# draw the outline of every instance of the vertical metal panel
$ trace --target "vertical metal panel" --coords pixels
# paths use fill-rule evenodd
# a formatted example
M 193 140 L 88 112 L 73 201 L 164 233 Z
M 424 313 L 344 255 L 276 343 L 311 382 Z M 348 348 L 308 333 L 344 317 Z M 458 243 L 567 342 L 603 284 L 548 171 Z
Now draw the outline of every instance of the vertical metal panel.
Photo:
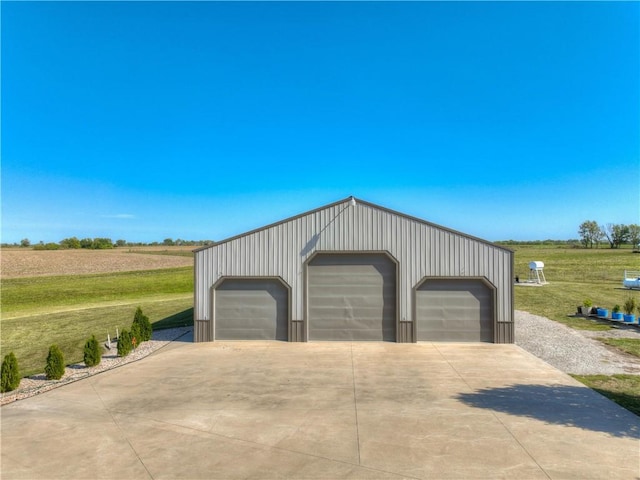
M 495 335 L 498 342 L 513 342 L 513 289 L 512 285 L 513 253 L 499 246 L 364 202 L 358 201 L 353 206 L 346 200 L 216 244 L 195 252 L 195 272 L 194 311 L 196 320 L 211 320 L 211 301 L 209 289 L 221 276 L 279 276 L 291 287 L 291 322 L 302 322 L 305 318 L 303 264 L 314 252 L 359 251 L 365 252 L 386 251 L 398 261 L 398 317 L 401 322 L 413 322 L 412 290 L 423 277 L 484 277 L 497 288 L 495 307 L 497 322 L 507 324 Z
M 207 342 L 212 340 L 208 334 L 210 325 L 210 320 L 194 320 L 194 342 Z
M 291 328 L 289 338 L 290 342 L 302 342 L 306 341 L 306 338 L 304 328 L 304 322 L 300 320 L 296 320 L 291 322 Z
M 410 321 L 399 321 L 398 333 L 397 342 L 400 343 L 415 343 L 414 326 L 414 322 Z
M 514 322 L 498 322 L 496 330 L 496 336 L 495 343 L 514 343 L 515 340 L 514 335 Z

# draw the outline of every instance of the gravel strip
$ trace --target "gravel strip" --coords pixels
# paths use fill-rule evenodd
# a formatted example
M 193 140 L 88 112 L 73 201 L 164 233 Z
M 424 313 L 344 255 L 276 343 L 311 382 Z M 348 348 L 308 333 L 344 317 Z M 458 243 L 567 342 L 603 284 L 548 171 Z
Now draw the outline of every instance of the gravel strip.
M 522 311 L 515 311 L 515 333 L 516 343 L 524 349 L 562 371 L 567 373 L 583 375 L 600 374 L 606 375 L 619 374 L 633 374 L 640 375 L 640 359 L 631 355 L 625 354 L 603 344 L 594 338 L 598 337 L 635 338 L 640 339 L 640 330 L 635 327 L 620 327 L 607 331 L 597 331 L 575 330 L 552 320 Z
M 181 327 L 177 328 L 155 331 L 150 341 L 144 342 L 124 358 L 117 356 L 117 343 L 112 341 L 110 350 L 105 349 L 100 365 L 88 369 L 83 363 L 67 366 L 63 377 L 59 380 L 47 380 L 45 374 L 40 374 L 23 378 L 18 389 L 13 391 L 0 394 L 0 406 L 19 400 L 33 396 L 96 374 L 139 360 L 179 338 L 192 331 L 192 327 Z

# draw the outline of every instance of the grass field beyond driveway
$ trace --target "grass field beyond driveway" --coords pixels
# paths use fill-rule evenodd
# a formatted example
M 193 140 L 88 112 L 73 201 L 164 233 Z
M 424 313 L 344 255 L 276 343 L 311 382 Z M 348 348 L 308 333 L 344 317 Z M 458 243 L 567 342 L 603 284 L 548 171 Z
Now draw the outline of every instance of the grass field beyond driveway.
M 63 352 L 67 364 L 83 362 L 83 350 L 86 340 L 94 333 L 102 344 L 108 335 L 115 339 L 116 330 L 130 329 L 136 308 L 140 306 L 153 324 L 154 329 L 189 325 L 193 325 L 193 299 L 191 294 L 183 294 L 158 298 L 140 298 L 132 301 L 89 308 L 78 308 L 50 314 L 39 314 L 2 320 L 2 335 L 0 339 L 0 349 L 3 355 L 12 350 L 18 358 L 21 375 L 27 376 L 44 371 L 48 349 L 53 344 L 57 344 Z
M 130 271 L 119 271 L 97 274 L 41 276 L 3 279 L 1 303 L 2 310 L 0 348 L 3 356 L 13 351 L 18 359 L 21 374 L 25 376 L 43 372 L 49 347 L 56 343 L 63 352 L 67 364 L 82 362 L 84 342 L 94 333 L 101 343 L 106 340 L 108 332 L 113 339 L 117 329 L 130 328 L 136 308 L 140 306 L 153 323 L 154 329 L 193 324 L 193 266 L 185 267 Z M 57 257 L 43 255 L 37 258 L 53 261 L 40 269 L 54 269 L 59 263 Z M 139 266 L 139 256 L 124 253 L 117 258 L 130 261 L 131 266 Z M 112 268 L 126 270 L 129 265 L 120 263 Z M 175 250 L 184 262 L 184 251 Z M 30 255 L 30 250 L 24 250 L 25 255 Z M 84 257 L 94 252 L 83 252 Z M 95 252 L 102 258 L 101 252 Z
M 512 247 L 515 252 L 515 274 L 524 280 L 528 277 L 528 265 L 530 261 L 541 261 L 545 262 L 544 273 L 549 284 L 539 287 L 515 286 L 515 305 L 516 309 L 543 316 L 579 329 L 606 330 L 610 326 L 579 318 L 568 317 L 577 312 L 577 308 L 586 299 L 590 299 L 594 304 L 611 310 L 616 304 L 622 305 L 627 297 L 633 296 L 640 302 L 640 292 L 627 290 L 621 286 L 625 270 L 640 270 L 640 254 L 634 254 L 630 248 L 614 249 L 588 249 L 529 246 Z
M 20 315 L 44 313 L 60 308 L 66 309 L 86 305 L 94 306 L 103 302 L 119 302 L 147 297 L 193 294 L 193 266 L 177 268 L 145 271 L 117 272 L 104 274 L 37 277 L 7 279 L 2 281 L 2 311 L 4 317 L 12 317 Z

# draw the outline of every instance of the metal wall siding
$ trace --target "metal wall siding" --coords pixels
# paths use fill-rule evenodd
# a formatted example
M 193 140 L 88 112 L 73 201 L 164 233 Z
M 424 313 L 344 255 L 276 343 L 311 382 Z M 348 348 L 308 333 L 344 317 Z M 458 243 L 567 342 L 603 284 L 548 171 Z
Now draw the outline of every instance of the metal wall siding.
M 305 316 L 303 274 L 306 260 L 316 251 L 386 251 L 398 261 L 398 320 L 413 321 L 412 290 L 424 276 L 455 276 L 484 277 L 497 288 L 496 315 L 497 319 L 496 340 L 502 342 L 513 342 L 512 252 L 495 245 L 367 204 L 358 202 L 354 207 L 345 201 L 212 246 L 195 252 L 195 320 L 211 320 L 211 287 L 222 276 L 279 276 L 292 288 L 292 306 L 291 317 L 293 321 L 303 321 Z M 399 332 L 400 338 L 411 333 Z M 302 334 L 297 325 L 295 335 Z

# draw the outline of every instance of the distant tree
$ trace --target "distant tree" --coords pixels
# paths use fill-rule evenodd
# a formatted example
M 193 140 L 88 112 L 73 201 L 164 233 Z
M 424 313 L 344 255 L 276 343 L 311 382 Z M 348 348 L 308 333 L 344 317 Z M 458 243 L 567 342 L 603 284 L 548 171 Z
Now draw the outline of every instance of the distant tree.
M 91 238 L 84 238 L 80 240 L 80 242 L 81 248 L 88 249 L 94 248 L 93 247 L 93 239 Z
M 31 245 L 31 243 L 29 239 L 27 238 L 25 238 L 20 241 L 20 246 L 23 247 L 30 247 Z
M 45 244 L 41 242 L 40 243 L 34 246 L 33 249 L 36 250 L 56 250 L 60 249 L 60 245 L 58 243 L 50 242 Z
M 594 243 L 597 245 L 600 241 L 602 237 L 602 232 L 596 221 L 584 221 L 579 227 L 578 234 L 579 232 L 580 239 L 585 248 L 593 248 Z
M 122 239 L 118 239 L 117 241 L 116 239 L 116 245 L 117 247 L 121 247 L 126 246 L 127 243 L 126 240 Z
M 168 246 L 172 246 L 174 245 L 174 241 L 171 238 L 167 238 L 163 240 L 163 245 Z
M 613 224 L 606 224 L 608 225 L 603 225 L 599 226 L 602 237 L 606 239 L 609 243 L 611 248 L 615 248 L 613 246 L 612 240 L 611 242 L 610 232 L 608 232 L 608 228 L 612 228 Z
M 628 226 L 629 230 L 629 241 L 633 247 L 634 248 L 638 247 L 639 244 L 640 246 L 640 225 L 634 224 L 632 224 Z
M 612 238 L 615 244 L 615 248 L 619 248 L 622 245 L 629 242 L 630 235 L 629 230 L 629 226 L 622 224 L 618 224 L 613 226 L 612 231 Z
M 69 237 L 71 238 L 66 238 L 60 241 L 59 243 L 62 248 L 69 249 L 77 249 L 81 248 L 81 244 L 80 240 L 76 237 Z
M 629 229 L 627 225 L 621 224 L 614 224 L 610 223 L 601 227 L 602 233 L 606 238 L 610 245 L 610 248 L 614 249 L 627 242 L 629 238 Z
M 94 238 L 92 248 L 97 249 L 112 249 L 114 246 L 112 240 L 109 238 Z

